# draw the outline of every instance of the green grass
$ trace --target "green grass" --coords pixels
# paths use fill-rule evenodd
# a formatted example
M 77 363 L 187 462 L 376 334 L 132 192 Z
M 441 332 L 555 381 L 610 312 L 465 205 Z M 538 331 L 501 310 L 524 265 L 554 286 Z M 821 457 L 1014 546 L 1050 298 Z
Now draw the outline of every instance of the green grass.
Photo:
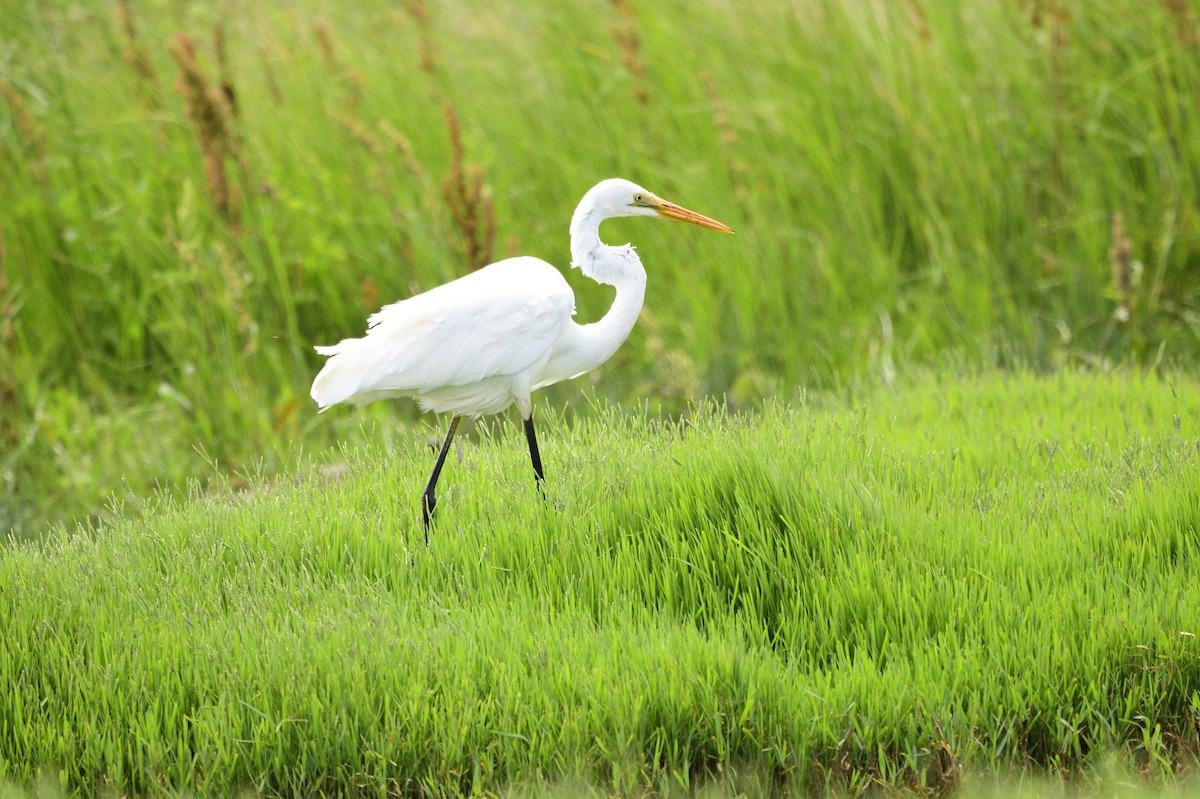
M 111 3 L 100 0 L 0 0 L 0 183 L 6 190 L 0 209 L 0 527 L 36 537 L 47 520 L 105 516 L 105 497 L 129 501 L 210 470 L 277 469 L 391 411 L 316 419 L 306 391 L 320 361 L 310 347 L 356 334 L 377 305 L 463 273 L 463 241 L 441 194 L 452 160 L 443 104 L 456 104 L 468 162 L 482 169 L 496 209 L 496 256 L 528 252 L 566 267 L 568 216 L 586 187 L 618 174 L 731 224 L 740 235 L 725 237 L 638 221 L 611 223 L 609 239 L 637 243 L 650 273 L 647 315 L 605 372 L 550 394 L 555 405 L 595 392 L 622 403 L 646 397 L 674 412 L 705 395 L 751 405 L 801 386 L 836 390 L 949 358 L 972 365 L 1191 364 L 1200 351 L 1197 309 L 1200 63 L 1194 57 L 1194 10 L 1179 4 L 1112 0 L 1047 4 L 1017 2 L 911 3 L 765 2 L 735 9 L 719 1 L 630 4 L 632 17 L 610 4 L 430 3 L 425 24 L 396 3 L 287 2 L 186 4 L 129 0 L 136 40 L 127 40 Z M 238 99 L 238 155 L 224 158 L 237 198 L 233 223 L 214 207 L 197 135 L 175 87 L 181 70 L 166 48 L 180 30 L 192 35 L 209 82 L 224 72 Z M 1120 212 L 1129 237 L 1129 293 L 1113 286 L 1113 218 Z M 572 273 L 583 319 L 600 315 L 609 296 Z M 637 35 L 642 73 L 630 67 L 613 28 Z M 434 54 L 435 68 L 421 69 L 422 38 Z M 225 64 L 217 57 L 216 24 L 223 25 Z M 325 57 L 318 30 L 328 30 L 333 59 Z M 134 68 L 141 51 L 152 78 Z
M 497 791 L 769 793 L 1049 781 L 1046 791 L 1184 782 L 1196 769 L 1200 688 L 1197 459 L 1200 334 L 1200 66 L 1194 8 L 1167 2 L 835 2 L 491 3 L 209 3 L 0 0 L 0 530 L 15 530 L 0 559 L 0 781 L 23 790 L 274 794 Z M 431 432 L 404 403 L 316 416 L 306 394 L 320 361 L 310 347 L 355 334 L 377 306 L 463 273 L 468 246 L 442 191 L 455 159 L 443 107 L 454 103 L 468 167 L 479 167 L 496 213 L 495 257 L 526 252 L 566 267 L 566 221 L 585 188 L 618 174 L 736 227 L 736 238 L 630 220 L 605 227 L 610 242 L 635 241 L 650 273 L 646 313 L 628 343 L 605 369 L 541 395 L 538 414 L 550 478 L 544 501 L 534 489 L 519 430 L 494 421 L 444 474 L 437 532 L 425 547 L 416 510 Z M 223 211 L 203 151 L 213 141 L 186 110 L 169 44 L 189 33 L 208 82 L 227 81 L 239 105 L 220 164 L 235 198 Z M 582 320 L 601 315 L 610 296 L 571 272 Z M 747 417 L 688 404 L 718 396 Z M 49 520 L 88 520 L 47 534 Z
M 682 793 L 711 783 L 756 794 L 908 786 L 922 791 L 1047 773 L 1069 785 L 1114 773 L 1167 787 L 1196 771 L 1200 717 L 1200 383 L 1189 377 L 987 374 L 948 379 L 931 376 L 849 401 L 826 399 L 739 416 L 705 405 L 678 422 L 609 408 L 570 423 L 543 408 L 541 432 L 549 479 L 539 499 L 518 425 L 492 423 L 444 473 L 436 528 L 425 546 L 416 501 L 432 457 L 420 436 L 346 450 L 343 458 L 243 491 L 196 492 L 186 503 L 164 496 L 143 517 L 9 547 L 0 566 L 0 720 L 0 780 L 30 786 L 37 776 L 71 790 L 226 794 L 239 788 L 270 795 L 469 793 L 579 785 L 621 793 Z

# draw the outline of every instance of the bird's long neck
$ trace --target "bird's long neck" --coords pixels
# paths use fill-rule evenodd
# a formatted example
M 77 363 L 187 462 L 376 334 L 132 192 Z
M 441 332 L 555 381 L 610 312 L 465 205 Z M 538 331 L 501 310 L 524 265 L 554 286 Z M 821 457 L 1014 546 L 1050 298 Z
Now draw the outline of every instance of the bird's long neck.
M 586 202 L 586 197 L 574 214 L 570 228 L 571 240 L 572 266 L 578 267 L 586 276 L 600 283 L 615 286 L 616 296 L 610 309 L 601 320 L 591 324 L 575 326 L 571 344 L 572 371 L 577 374 L 595 368 L 612 356 L 628 336 L 637 320 L 643 305 L 646 285 L 646 274 L 636 253 L 630 245 L 612 246 L 603 244 L 599 237 L 599 226 L 605 217 Z
M 616 289 L 616 296 L 608 312 L 597 322 L 576 327 L 577 338 L 583 346 L 581 354 L 583 363 L 580 371 L 587 371 L 607 361 L 628 337 L 640 314 L 644 301 L 646 282 L 645 271 L 639 268 L 637 272 L 626 276 L 611 283 Z

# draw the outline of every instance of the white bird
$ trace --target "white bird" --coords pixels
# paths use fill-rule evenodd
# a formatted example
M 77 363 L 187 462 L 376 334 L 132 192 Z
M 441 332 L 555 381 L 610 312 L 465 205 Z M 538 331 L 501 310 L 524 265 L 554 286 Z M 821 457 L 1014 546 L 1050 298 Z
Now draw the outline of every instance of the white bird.
M 537 483 L 544 479 L 532 418 L 531 391 L 587 373 L 609 359 L 628 336 L 643 306 L 647 275 L 632 245 L 610 246 L 599 241 L 599 226 L 605 219 L 622 216 L 653 216 L 732 233 L 726 225 L 664 200 L 626 179 L 607 179 L 588 190 L 575 211 L 570 226 L 571 265 L 596 282 L 616 287 L 615 303 L 600 321 L 582 326 L 574 322 L 574 294 L 562 274 L 554 266 L 534 257 L 517 257 L 494 263 L 456 280 L 381 309 L 369 318 L 367 335 L 314 349 L 330 358 L 315 379 L 310 394 L 323 411 L 340 402 L 360 404 L 387 397 L 411 396 L 426 410 L 454 414 L 421 500 L 426 532 L 436 504 L 435 487 L 460 418 L 497 413 L 515 403 L 522 417 Z

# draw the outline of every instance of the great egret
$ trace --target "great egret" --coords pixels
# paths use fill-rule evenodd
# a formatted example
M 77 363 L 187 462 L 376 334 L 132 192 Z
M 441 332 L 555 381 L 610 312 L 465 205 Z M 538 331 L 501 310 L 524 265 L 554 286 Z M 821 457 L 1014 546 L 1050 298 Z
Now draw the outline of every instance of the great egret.
M 522 417 L 536 480 L 545 479 L 532 418 L 531 391 L 584 374 L 607 361 L 629 335 L 643 305 L 647 275 L 632 245 L 610 246 L 599 241 L 599 226 L 605 219 L 622 216 L 653 216 L 731 233 L 726 225 L 664 200 L 626 179 L 607 179 L 588 190 L 575 211 L 570 226 L 571 265 L 596 282 L 616 287 L 616 296 L 610 311 L 597 323 L 580 325 L 571 320 L 575 312 L 573 291 L 554 266 L 534 257 L 519 257 L 497 262 L 456 280 L 388 306 L 369 317 L 367 335 L 314 349 L 330 358 L 312 383 L 311 395 L 323 411 L 342 401 L 360 404 L 391 396 L 412 396 L 424 410 L 454 414 L 421 500 L 426 533 L 436 504 L 436 484 L 461 417 L 498 413 L 515 403 Z

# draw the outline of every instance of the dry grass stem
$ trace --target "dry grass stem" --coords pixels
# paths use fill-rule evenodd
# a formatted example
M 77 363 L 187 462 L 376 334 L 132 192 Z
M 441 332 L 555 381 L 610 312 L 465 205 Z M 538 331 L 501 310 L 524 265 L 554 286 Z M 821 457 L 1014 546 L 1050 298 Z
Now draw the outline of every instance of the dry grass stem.
M 374 281 L 372 276 L 368 274 L 363 279 L 360 284 L 360 295 L 362 299 L 362 305 L 364 310 L 373 312 L 379 309 L 379 291 Z
M 218 65 L 218 75 L 220 91 L 233 117 L 237 117 L 239 112 L 236 89 L 233 84 L 229 68 L 226 48 L 225 27 L 223 21 L 218 20 L 214 29 L 214 48 Z
M 726 146 L 733 146 L 737 140 L 737 135 L 732 129 L 726 109 L 715 81 L 708 69 L 702 69 L 698 75 L 705 87 L 713 113 L 714 120 L 721 143 Z
M 346 96 L 344 104 L 347 113 L 354 113 L 362 101 L 363 89 L 363 78 L 361 72 L 351 68 L 341 63 L 336 56 L 332 33 L 329 25 L 322 21 L 314 24 L 313 29 L 322 58 L 346 89 Z
M 376 161 L 380 161 L 386 152 L 384 146 L 380 141 L 366 126 L 358 117 L 342 113 L 333 113 L 334 117 L 350 134 L 353 138 L 367 150 Z
M 4 228 L 0 224 L 0 351 L 5 355 L 0 361 L 0 406 L 3 410 L 3 418 L 0 418 L 0 440 L 8 446 L 15 444 L 18 437 L 18 409 L 15 366 L 16 356 L 15 323 L 16 308 L 11 302 L 9 295 L 10 286 L 6 266 L 7 254 L 4 238 Z
M 330 29 L 327 23 L 320 21 L 313 25 L 313 31 L 317 39 L 320 52 L 323 59 L 328 66 L 335 71 L 339 71 L 341 67 L 337 61 L 334 52 Z
M 0 92 L 4 97 L 13 114 L 16 128 L 26 159 L 40 183 L 45 181 L 45 131 L 33 118 L 23 97 L 14 87 L 0 78 Z
M 419 66 L 422 71 L 433 72 L 437 70 L 437 62 L 436 51 L 430 31 L 430 17 L 425 0 L 405 0 L 405 8 L 417 25 L 419 37 L 418 43 L 419 57 Z
M 281 104 L 283 100 L 282 94 L 272 62 L 272 60 L 268 52 L 266 45 L 261 45 L 259 49 L 260 57 L 269 94 L 273 103 L 277 106 Z
M 738 137 L 732 126 L 726 107 L 715 80 L 708 69 L 700 70 L 699 76 L 705 88 L 713 114 L 714 123 L 717 129 L 719 140 L 723 148 L 731 151 L 724 154 L 722 160 L 727 166 L 737 199 L 742 203 L 746 200 L 746 181 L 749 170 L 749 166 L 745 160 L 737 155 L 733 149 L 738 141 Z
M 11 347 L 14 337 L 13 318 L 15 314 L 15 310 L 9 302 L 8 293 L 10 284 L 7 275 L 7 268 L 6 264 L 7 254 L 4 237 L 4 228 L 0 224 L 0 343 L 7 351 Z
M 243 271 L 239 269 L 236 258 L 222 242 L 216 241 L 212 246 L 222 273 L 226 300 L 232 308 L 238 337 L 242 340 L 242 354 L 246 357 L 253 357 L 258 351 L 258 326 L 251 314 L 245 298 L 245 289 L 249 281 Z
M 409 172 L 418 179 L 423 179 L 425 175 L 424 165 L 416 158 L 412 144 L 408 137 L 396 129 L 386 120 L 381 120 L 378 124 L 380 131 L 391 143 L 393 147 L 401 156 L 401 161 Z
M 618 15 L 618 21 L 609 24 L 609 30 L 621 51 L 622 61 L 637 84 L 634 94 L 636 101 L 645 105 L 650 100 L 647 85 L 645 64 L 641 57 L 639 32 L 637 18 L 629 0 L 610 0 Z
M 1190 48 L 1196 47 L 1200 33 L 1195 10 L 1192 3 L 1187 0 L 1162 0 L 1166 9 L 1176 21 L 1176 33 L 1180 43 L 1185 47 Z
M 906 4 L 911 12 L 914 28 L 922 41 L 928 43 L 930 40 L 930 33 L 927 18 L 924 9 L 921 4 L 921 0 L 906 0 Z
M 451 144 L 451 172 L 443 179 L 443 194 L 455 225 L 458 230 L 469 270 L 476 270 L 491 262 L 495 233 L 494 209 L 490 193 L 484 186 L 484 172 L 479 166 L 465 164 L 464 151 L 459 123 L 452 102 L 447 102 L 444 107 Z
M 151 107 L 158 107 L 158 77 L 147 50 L 139 41 L 128 0 L 118 0 L 114 14 L 123 34 L 124 44 L 122 59 L 131 67 L 139 78 L 144 95 Z
M 1122 212 L 1118 211 L 1113 214 L 1111 233 L 1111 244 L 1108 252 L 1112 277 L 1113 288 L 1119 303 L 1115 313 L 1116 318 L 1123 322 L 1129 320 L 1133 300 L 1132 243 L 1127 234 Z
M 175 87 L 184 99 L 185 112 L 192 123 L 193 131 L 203 155 L 206 186 L 214 205 L 225 219 L 233 224 L 237 222 L 237 190 L 229 174 L 230 161 L 239 161 L 236 138 L 230 124 L 231 112 L 222 95 L 213 87 L 197 63 L 195 43 L 187 34 L 180 33 L 168 43 L 168 48 L 179 64 L 181 72 Z
M 1069 30 L 1071 15 L 1059 0 L 1028 0 L 1030 24 L 1037 30 L 1049 29 L 1046 45 L 1048 52 L 1049 88 L 1051 101 L 1053 129 L 1053 144 L 1051 154 L 1051 167 L 1054 183 L 1060 195 L 1065 194 L 1063 171 L 1063 120 L 1065 103 L 1064 96 L 1064 75 L 1063 54 L 1070 45 Z

